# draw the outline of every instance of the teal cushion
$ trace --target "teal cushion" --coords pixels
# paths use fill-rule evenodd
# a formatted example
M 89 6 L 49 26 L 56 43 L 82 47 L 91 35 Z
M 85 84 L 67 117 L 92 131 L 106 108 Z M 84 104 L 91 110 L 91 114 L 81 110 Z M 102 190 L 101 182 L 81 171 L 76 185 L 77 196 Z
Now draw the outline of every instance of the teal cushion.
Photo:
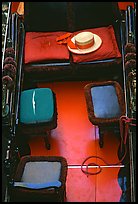
M 28 124 L 32 124 L 44 122 L 49 122 L 53 119 L 54 109 L 54 102 L 53 93 L 51 89 L 47 88 L 34 88 L 36 89 L 25 90 L 21 92 L 20 103 L 20 122 L 23 123 Z

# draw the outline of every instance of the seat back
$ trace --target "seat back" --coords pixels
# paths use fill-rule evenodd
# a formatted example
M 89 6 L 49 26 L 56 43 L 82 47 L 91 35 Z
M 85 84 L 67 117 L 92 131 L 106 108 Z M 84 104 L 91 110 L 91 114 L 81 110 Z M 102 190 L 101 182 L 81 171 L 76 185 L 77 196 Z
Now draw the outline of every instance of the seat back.
M 35 32 L 42 31 L 40 32 L 45 31 L 45 32 L 52 31 L 57 31 L 68 30 L 67 15 L 67 2 L 24 2 L 25 5 L 24 10 L 24 16 L 25 30 L 29 32 L 30 31 L 37 31 Z
M 111 24 L 113 25 L 119 17 L 120 14 L 117 2 L 53 2 L 24 2 L 25 4 L 24 21 L 25 19 L 25 30 L 29 32 L 30 31 L 34 31 L 38 32 L 39 31 L 73 31 L 95 27 L 97 27 L 106 26 Z
M 73 16 L 74 28 L 73 28 L 75 31 L 78 30 L 90 28 L 103 27 L 103 26 L 114 25 L 116 20 L 119 18 L 119 11 L 118 7 L 117 2 L 73 2 L 72 5 L 73 12 Z

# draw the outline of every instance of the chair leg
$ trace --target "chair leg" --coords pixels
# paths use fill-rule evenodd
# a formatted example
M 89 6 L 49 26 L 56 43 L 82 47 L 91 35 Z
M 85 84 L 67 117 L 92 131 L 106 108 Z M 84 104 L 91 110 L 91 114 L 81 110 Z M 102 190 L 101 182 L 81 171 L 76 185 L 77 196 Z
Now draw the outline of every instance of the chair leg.
M 47 131 L 45 137 L 44 135 L 45 146 L 49 151 L 51 147 L 49 140 L 50 132 L 50 131 Z
M 114 131 L 115 135 L 119 138 L 120 138 L 120 130 L 118 126 L 115 126 Z
M 101 130 L 100 126 L 99 129 L 99 144 L 100 148 L 102 148 L 104 143 L 103 140 L 104 140 L 103 136 L 104 138 L 104 134 L 103 130 Z

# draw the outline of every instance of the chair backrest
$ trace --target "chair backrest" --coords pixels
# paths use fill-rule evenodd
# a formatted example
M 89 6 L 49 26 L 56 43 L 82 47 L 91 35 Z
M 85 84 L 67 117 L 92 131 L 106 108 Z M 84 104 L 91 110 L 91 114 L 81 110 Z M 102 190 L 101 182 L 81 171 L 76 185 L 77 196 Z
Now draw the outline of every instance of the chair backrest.
M 25 26 L 25 30 L 28 31 L 37 31 L 35 32 L 42 31 L 74 31 L 82 29 L 97 27 L 106 26 L 111 24 L 113 25 L 119 17 L 120 14 L 117 2 L 24 2 L 25 4 L 24 20 Z
M 25 30 L 28 31 L 51 31 L 66 30 L 68 29 L 67 18 L 67 2 L 24 2 L 25 4 L 24 10 L 24 14 Z
M 101 27 L 103 26 L 114 25 L 116 20 L 119 18 L 119 11 L 118 7 L 117 2 L 73 2 L 73 14 L 74 30 L 78 30 L 90 28 Z

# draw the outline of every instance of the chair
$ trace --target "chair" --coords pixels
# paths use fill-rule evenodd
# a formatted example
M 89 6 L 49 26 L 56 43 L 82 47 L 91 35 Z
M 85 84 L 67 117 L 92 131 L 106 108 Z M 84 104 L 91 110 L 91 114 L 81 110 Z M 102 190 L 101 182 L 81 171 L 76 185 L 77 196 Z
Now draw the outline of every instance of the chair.
M 22 90 L 20 97 L 19 118 L 18 131 L 19 133 L 25 135 L 23 136 L 29 137 L 40 136 L 40 135 L 44 136 L 45 140 L 45 144 L 47 149 L 50 149 L 50 144 L 49 140 L 50 132 L 51 130 L 56 128 L 57 126 L 57 112 L 56 97 L 54 92 L 49 88 L 34 88 L 32 89 Z
M 25 35 L 24 58 L 24 80 L 29 83 L 33 81 L 37 82 L 44 81 L 82 79 L 89 79 L 94 76 L 97 77 L 106 78 L 112 74 L 111 78 L 123 73 L 120 66 L 121 62 L 121 46 L 120 21 L 121 17 L 117 2 L 96 2 L 55 2 L 54 4 L 51 2 L 24 2 L 24 21 L 26 36 Z M 86 29 L 94 29 L 93 32 L 98 34 L 105 41 L 102 45 L 100 51 L 95 52 L 95 53 L 99 52 L 95 58 L 89 54 L 87 60 L 83 54 L 83 56 L 74 54 L 69 51 L 66 45 L 57 45 L 55 39 L 67 32 L 75 33 Z M 109 26 L 112 26 L 114 33 L 113 37 L 110 31 Z M 96 75 L 97 68 L 101 74 Z M 108 40 L 111 40 L 111 47 Z M 103 32 L 103 27 L 106 32 Z M 112 48 L 112 51 L 107 51 Z
M 67 166 L 67 162 L 65 158 L 60 156 L 25 156 L 20 158 L 20 160 L 13 178 L 13 183 L 11 187 L 10 196 L 10 202 L 64 202 L 66 198 L 66 188 Z
M 86 100 L 87 109 L 88 113 L 88 117 L 91 123 L 99 127 L 99 143 L 100 147 L 103 147 L 103 135 L 105 131 L 110 130 L 115 131 L 117 134 L 119 131 L 119 120 L 121 116 L 125 114 L 125 109 L 124 96 L 123 91 L 119 83 L 115 81 L 104 81 L 100 82 L 95 82 L 88 84 L 84 87 L 84 89 Z

